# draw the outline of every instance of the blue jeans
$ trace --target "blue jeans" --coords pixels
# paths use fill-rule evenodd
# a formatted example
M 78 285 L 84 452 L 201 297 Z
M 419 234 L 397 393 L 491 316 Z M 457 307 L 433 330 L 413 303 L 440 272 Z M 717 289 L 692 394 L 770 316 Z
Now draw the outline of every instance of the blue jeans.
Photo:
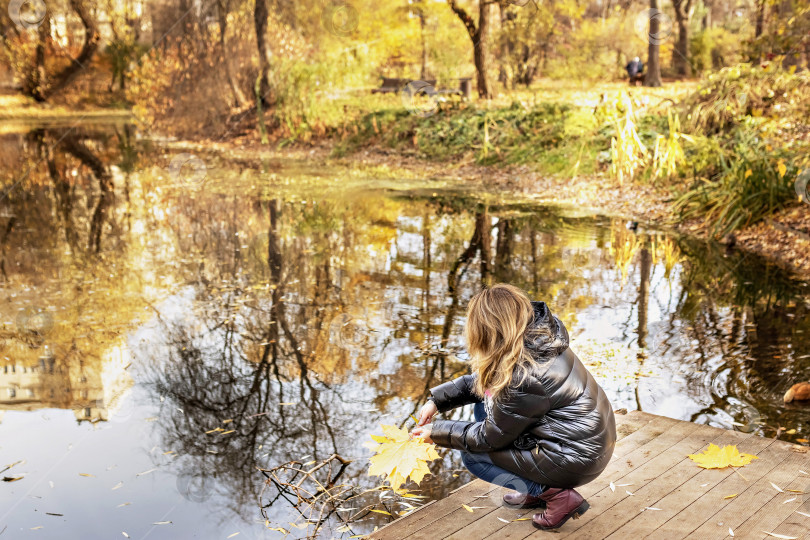
M 476 453 L 462 452 L 462 460 L 465 466 L 474 476 L 487 482 L 534 496 L 538 496 L 545 490 L 544 486 L 513 473 L 494 464 L 487 453 Z M 485 420 L 486 416 L 485 408 L 483 403 L 476 403 L 474 407 L 474 417 L 477 422 Z

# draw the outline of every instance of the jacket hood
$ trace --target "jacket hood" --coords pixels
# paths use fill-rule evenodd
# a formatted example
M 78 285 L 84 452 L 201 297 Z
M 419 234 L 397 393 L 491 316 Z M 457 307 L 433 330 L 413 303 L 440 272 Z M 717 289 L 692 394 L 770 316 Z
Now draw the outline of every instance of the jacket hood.
M 534 318 L 530 324 L 525 339 L 525 345 L 535 359 L 556 357 L 567 349 L 569 345 L 569 334 L 564 324 L 555 316 L 551 312 L 545 302 L 533 300 Z

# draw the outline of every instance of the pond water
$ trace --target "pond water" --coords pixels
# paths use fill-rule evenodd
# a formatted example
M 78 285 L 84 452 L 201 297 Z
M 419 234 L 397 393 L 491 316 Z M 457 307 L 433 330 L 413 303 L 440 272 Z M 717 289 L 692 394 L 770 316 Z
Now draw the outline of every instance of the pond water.
M 315 530 L 260 472 L 297 459 L 309 468 L 336 454 L 353 462 L 340 471 L 340 482 L 374 489 L 380 482 L 366 475 L 368 451 L 360 445 L 384 423 L 407 427 L 431 386 L 467 372 L 461 338 L 465 303 L 482 285 L 507 281 L 546 301 L 569 328 L 574 349 L 605 388 L 614 405 L 706 424 L 807 443 L 810 407 L 783 404 L 782 395 L 793 383 L 810 379 L 810 288 L 757 258 L 641 226 L 631 231 L 623 221 L 505 198 L 481 185 L 459 185 L 437 179 L 403 179 L 385 170 L 337 164 L 326 170 L 304 160 L 258 159 L 237 152 L 191 155 L 141 138 L 131 126 L 38 129 L 2 135 L 0 171 L 4 183 L 0 219 L 0 316 L 0 469 L 6 482 L 0 482 L 0 538 L 55 538 L 283 538 L 282 527 L 297 539 Z M 440 497 L 470 479 L 451 451 L 435 462 L 420 489 L 425 501 Z M 370 512 L 346 531 L 335 513 L 321 530 L 322 537 L 351 537 L 388 522 L 389 516 Z M 377 509 L 404 510 L 407 505 L 384 498 Z

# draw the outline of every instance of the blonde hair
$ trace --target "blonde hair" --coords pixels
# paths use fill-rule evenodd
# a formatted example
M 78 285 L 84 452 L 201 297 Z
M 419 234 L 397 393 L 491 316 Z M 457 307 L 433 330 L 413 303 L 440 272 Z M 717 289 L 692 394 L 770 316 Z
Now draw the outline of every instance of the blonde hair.
M 534 309 L 528 296 L 519 288 L 505 284 L 497 284 L 478 293 L 470 300 L 467 311 L 467 322 L 464 332 L 473 371 L 476 375 L 474 390 L 478 396 L 483 397 L 486 391 L 496 400 L 506 392 L 512 383 L 515 372 L 519 374 L 517 385 L 526 379 L 533 361 L 529 353 L 525 350 L 524 339 L 534 316 Z

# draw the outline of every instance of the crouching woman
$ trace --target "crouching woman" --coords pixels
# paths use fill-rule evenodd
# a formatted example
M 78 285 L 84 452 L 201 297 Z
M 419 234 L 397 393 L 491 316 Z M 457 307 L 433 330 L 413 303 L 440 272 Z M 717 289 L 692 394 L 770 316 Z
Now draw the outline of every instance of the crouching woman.
M 533 516 L 534 525 L 543 530 L 555 529 L 586 511 L 590 506 L 574 488 L 592 481 L 605 469 L 612 455 L 616 438 L 615 422 L 610 402 L 601 388 L 570 348 L 567 330 L 543 302 L 531 302 L 524 292 L 510 285 L 499 284 L 478 293 L 469 303 L 465 335 L 473 373 L 433 388 L 413 434 L 441 446 L 461 450 L 464 464 L 476 476 L 488 482 L 517 490 L 502 497 L 507 504 L 516 508 L 545 508 Z M 430 423 L 435 413 L 474 403 L 475 422 L 440 420 Z

